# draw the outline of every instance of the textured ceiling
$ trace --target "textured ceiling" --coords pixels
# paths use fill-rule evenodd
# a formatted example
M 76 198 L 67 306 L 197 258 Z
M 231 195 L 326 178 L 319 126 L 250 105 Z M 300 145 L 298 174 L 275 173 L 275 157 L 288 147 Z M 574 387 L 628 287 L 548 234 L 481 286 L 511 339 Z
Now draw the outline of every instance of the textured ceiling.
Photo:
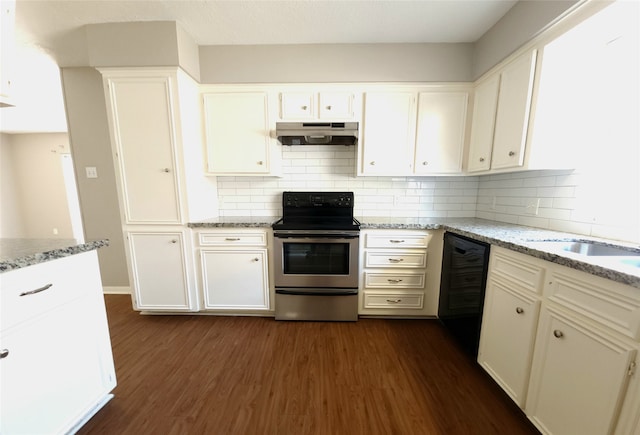
M 376 43 L 475 42 L 515 4 L 516 0 L 448 0 L 442 1 L 372 0 L 327 1 L 323 0 L 255 1 L 135 0 L 131 1 L 111 0 L 92 1 L 86 0 L 16 0 L 16 30 L 17 50 L 13 96 L 17 107 L 1 109 L 0 132 L 67 131 L 58 68 L 50 55 L 64 49 L 71 36 L 86 24 L 135 21 L 177 21 L 198 45 Z

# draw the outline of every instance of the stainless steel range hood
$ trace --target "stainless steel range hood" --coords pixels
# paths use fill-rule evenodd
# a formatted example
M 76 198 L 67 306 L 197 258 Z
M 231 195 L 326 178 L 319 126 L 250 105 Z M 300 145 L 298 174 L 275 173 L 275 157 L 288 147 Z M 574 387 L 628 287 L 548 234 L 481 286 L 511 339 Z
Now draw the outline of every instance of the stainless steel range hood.
M 278 122 L 276 125 L 276 135 L 279 141 L 284 145 L 343 145 L 348 146 L 357 144 L 358 134 L 358 122 Z

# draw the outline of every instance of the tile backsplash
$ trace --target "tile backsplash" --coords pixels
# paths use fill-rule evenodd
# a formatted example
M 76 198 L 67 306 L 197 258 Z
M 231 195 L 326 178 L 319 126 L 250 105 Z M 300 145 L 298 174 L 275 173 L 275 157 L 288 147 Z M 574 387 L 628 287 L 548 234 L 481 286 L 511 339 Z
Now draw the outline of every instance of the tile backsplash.
M 218 177 L 218 188 L 220 215 L 224 217 L 281 217 L 281 193 L 286 190 L 351 191 L 355 193 L 355 216 L 360 217 L 399 217 L 422 218 L 455 217 L 476 217 L 542 228 L 640 243 L 640 201 L 634 197 L 637 187 L 626 194 L 614 185 L 606 185 L 608 177 L 596 176 L 591 171 L 533 171 L 494 175 L 447 177 L 355 177 L 356 147 L 318 145 L 283 147 L 283 177 Z
M 286 190 L 353 191 L 355 195 L 354 214 L 358 217 L 414 217 L 419 218 L 442 217 L 475 217 L 478 186 L 478 177 L 355 177 L 356 147 L 319 145 L 283 147 L 283 177 L 218 177 L 218 190 L 220 215 L 225 217 L 242 216 L 270 216 L 277 217 L 281 215 L 281 193 Z

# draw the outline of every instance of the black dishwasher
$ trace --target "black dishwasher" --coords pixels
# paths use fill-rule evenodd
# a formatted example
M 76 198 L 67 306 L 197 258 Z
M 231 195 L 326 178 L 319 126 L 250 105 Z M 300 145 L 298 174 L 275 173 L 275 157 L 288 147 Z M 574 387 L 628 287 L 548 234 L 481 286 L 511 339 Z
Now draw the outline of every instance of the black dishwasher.
M 463 350 L 475 358 L 477 357 L 489 257 L 490 245 L 445 231 L 438 316 L 443 325 L 448 329 L 461 346 Z

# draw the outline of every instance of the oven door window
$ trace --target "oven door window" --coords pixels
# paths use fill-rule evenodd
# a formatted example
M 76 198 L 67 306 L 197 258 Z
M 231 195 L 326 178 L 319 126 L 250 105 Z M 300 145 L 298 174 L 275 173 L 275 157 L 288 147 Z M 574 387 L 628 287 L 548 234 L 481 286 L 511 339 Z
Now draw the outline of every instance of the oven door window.
M 350 247 L 349 243 L 319 243 L 315 242 L 291 243 L 284 242 L 283 247 L 283 262 L 284 274 L 342 275 L 349 275 L 350 251 Z

